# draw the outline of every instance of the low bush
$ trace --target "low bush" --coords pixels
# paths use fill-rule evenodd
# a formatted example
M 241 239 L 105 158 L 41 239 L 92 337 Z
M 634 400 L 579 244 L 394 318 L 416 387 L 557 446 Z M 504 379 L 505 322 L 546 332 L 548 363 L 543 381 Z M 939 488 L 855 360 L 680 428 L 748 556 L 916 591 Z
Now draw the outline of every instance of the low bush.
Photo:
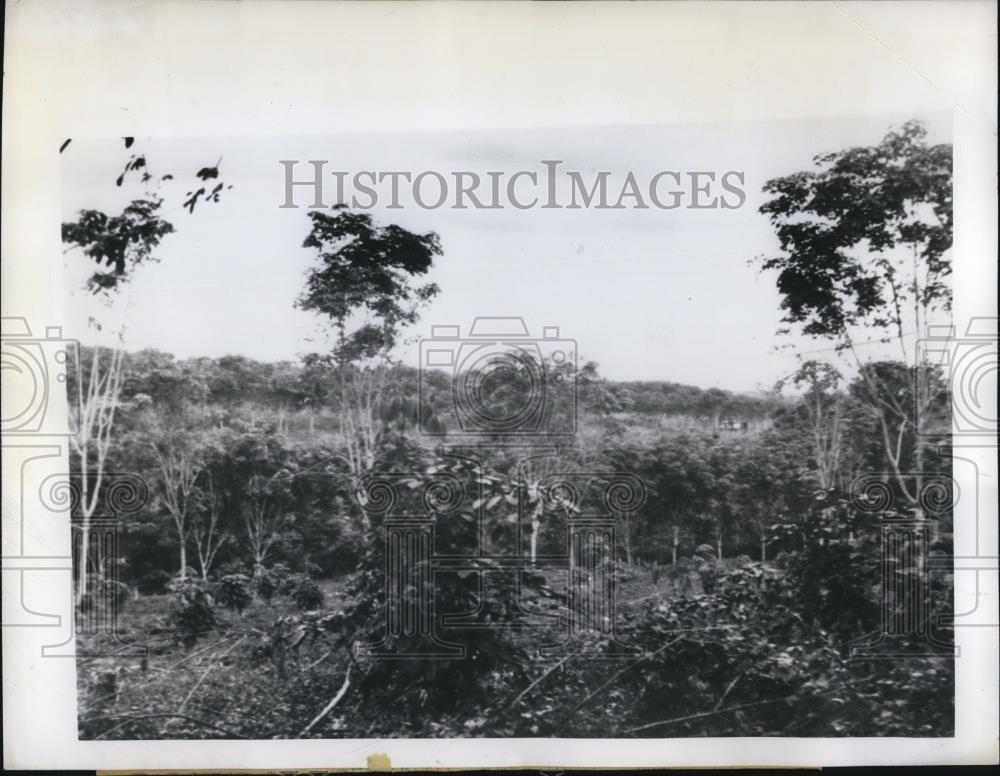
M 324 601 L 324 595 L 318 584 L 314 581 L 303 576 L 298 582 L 291 594 L 292 599 L 298 608 L 304 610 L 312 610 L 319 609 L 322 605 Z
M 87 592 L 82 596 L 80 604 L 82 613 L 99 613 L 103 616 L 113 617 L 119 612 L 123 610 L 127 602 L 133 596 L 133 589 L 124 583 L 108 579 L 103 579 L 95 575 L 89 575 Z
M 253 581 L 254 590 L 259 597 L 269 602 L 277 595 L 290 595 L 297 583 L 297 577 L 293 575 L 285 564 L 279 562 L 268 568 L 260 568 L 256 571 Z
M 168 591 L 168 586 L 172 578 L 170 573 L 161 569 L 156 569 L 140 578 L 137 582 L 137 587 L 140 593 L 147 595 L 154 595 L 163 594 Z
M 215 586 L 217 600 L 224 606 L 241 613 L 252 602 L 251 580 L 243 574 L 229 574 L 219 579 Z
M 203 636 L 217 626 L 213 606 L 214 602 L 207 585 L 200 581 L 188 579 L 184 585 L 174 585 L 177 589 L 176 596 L 170 616 L 170 620 L 175 629 L 178 640 L 182 643 L 185 649 L 189 649 Z
M 278 592 L 278 587 L 272 575 L 266 569 L 254 577 L 253 582 L 253 588 L 256 595 L 260 598 L 269 603 Z

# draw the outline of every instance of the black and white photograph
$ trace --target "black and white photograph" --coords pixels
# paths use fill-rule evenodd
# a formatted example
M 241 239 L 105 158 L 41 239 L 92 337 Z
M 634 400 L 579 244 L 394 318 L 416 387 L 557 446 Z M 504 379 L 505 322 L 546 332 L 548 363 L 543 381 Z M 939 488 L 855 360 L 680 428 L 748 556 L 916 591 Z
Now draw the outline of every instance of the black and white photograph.
M 46 200 L 32 200 L 32 229 L 44 232 L 45 257 L 8 263 L 8 183 L 30 169 L 4 155 L 4 276 L 44 275 L 43 295 L 4 295 L 4 646 L 58 672 L 71 744 L 92 752 L 151 741 L 164 759 L 115 759 L 123 767 L 262 767 L 306 763 L 378 768 L 384 752 L 411 767 L 616 764 L 615 748 L 644 742 L 720 749 L 722 761 L 644 749 L 647 765 L 850 764 L 830 753 L 865 738 L 870 764 L 996 761 L 996 741 L 966 727 L 977 705 L 987 726 L 996 722 L 996 342 L 995 257 L 979 248 L 996 244 L 995 168 L 969 167 L 970 110 L 921 98 L 833 110 L 624 120 L 619 117 L 535 123 L 302 125 L 287 131 L 210 118 L 229 103 L 190 102 L 196 121 L 133 120 L 123 99 L 120 122 L 46 127 Z M 93 41 L 158 17 L 166 31 L 145 30 L 159 52 L 175 5 L 205 24 L 191 38 L 206 46 L 212 29 L 231 47 L 280 13 L 273 3 L 156 4 L 143 13 L 103 2 Z M 445 17 L 467 31 L 529 11 L 523 4 L 370 4 L 396 41 L 407 17 L 440 37 L 413 46 L 450 46 Z M 634 13 L 706 34 L 698 15 L 753 14 L 726 3 L 652 3 Z M 345 22 L 360 18 L 359 3 L 285 3 L 285 13 Z M 635 23 L 628 4 L 594 3 L 588 25 Z M 811 738 L 836 748 L 769 757 L 766 747 Z M 484 741 L 477 757 L 436 758 L 455 740 Z M 588 64 L 582 95 L 609 96 L 601 75 Z M 36 315 L 24 299 L 58 298 L 58 315 Z M 169 100 L 192 81 L 187 79 L 148 81 Z M 312 53 L 293 70 L 323 84 L 313 65 L 333 61 Z M 775 37 L 814 66 L 809 39 Z M 533 740 L 550 746 L 548 757 L 510 754 Z M 462 68 L 441 79 L 442 94 L 462 87 Z M 743 753 L 730 739 L 757 739 L 765 748 Z M 992 233 L 966 238 L 973 223 L 992 223 Z M 605 759 L 575 758 L 576 740 Z M 995 141 L 995 74 L 987 98 Z M 239 87 L 282 94 L 279 83 Z M 287 747 L 254 760 L 255 746 Z

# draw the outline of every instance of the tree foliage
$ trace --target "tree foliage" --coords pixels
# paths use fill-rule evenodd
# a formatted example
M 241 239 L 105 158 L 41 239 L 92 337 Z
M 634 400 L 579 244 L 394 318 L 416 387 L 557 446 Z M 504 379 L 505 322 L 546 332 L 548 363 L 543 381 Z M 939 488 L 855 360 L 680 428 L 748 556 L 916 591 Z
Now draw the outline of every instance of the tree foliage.
M 890 332 L 889 336 L 902 337 L 907 324 L 920 326 L 921 316 L 939 306 L 950 308 L 950 289 L 946 281 L 952 269 L 947 254 L 952 244 L 952 147 L 946 144 L 927 145 L 925 128 L 914 120 L 889 133 L 877 146 L 853 148 L 819 155 L 813 159 L 817 168 L 768 181 L 763 189 L 773 197 L 761 207 L 775 228 L 783 253 L 760 260 L 762 269 L 776 272 L 786 323 L 800 325 L 807 335 L 833 339 L 845 344 L 858 326 Z
M 300 308 L 318 313 L 328 318 L 336 328 L 339 337 L 334 352 L 337 363 L 346 364 L 372 359 L 394 347 L 401 327 L 415 322 L 420 308 L 439 292 L 436 284 L 415 285 L 414 280 L 426 274 L 441 251 L 438 237 L 435 233 L 415 234 L 396 225 L 377 225 L 369 214 L 351 212 L 338 205 L 334 214 L 310 212 L 311 229 L 302 246 L 316 250 L 320 263 L 307 274 L 306 287 L 298 302 Z M 349 330 L 352 316 L 365 318 L 356 328 Z

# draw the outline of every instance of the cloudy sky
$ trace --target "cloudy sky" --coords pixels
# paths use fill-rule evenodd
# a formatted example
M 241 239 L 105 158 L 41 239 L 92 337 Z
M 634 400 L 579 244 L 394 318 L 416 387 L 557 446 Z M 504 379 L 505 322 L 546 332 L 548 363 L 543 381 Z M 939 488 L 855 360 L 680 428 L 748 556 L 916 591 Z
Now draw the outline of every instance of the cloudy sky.
M 162 261 L 141 268 L 113 310 L 98 308 L 86 294 L 73 295 L 68 318 L 79 340 L 94 341 L 85 321 L 94 314 L 106 322 L 105 333 L 126 320 L 126 347 L 163 349 L 179 356 L 241 354 L 260 360 L 294 359 L 317 348 L 318 325 L 314 316 L 292 309 L 314 255 L 300 246 L 308 230 L 307 192 L 296 193 L 301 209 L 284 209 L 284 171 L 278 160 L 327 160 L 326 170 L 435 172 L 543 171 L 542 160 L 563 160 L 560 171 L 577 170 L 588 183 L 598 170 L 607 170 L 613 200 L 630 170 L 642 186 L 659 171 L 743 172 L 746 203 L 735 209 L 487 209 L 419 208 L 404 195 L 402 209 L 386 209 L 387 199 L 370 211 L 377 221 L 440 234 L 443 251 L 429 277 L 442 288 L 398 356 L 416 365 L 419 338 L 429 336 L 432 324 L 460 325 L 463 334 L 476 316 L 520 316 L 538 336 L 544 326 L 559 326 L 560 336 L 577 341 L 581 358 L 598 361 L 602 373 L 612 379 L 658 379 L 737 390 L 766 389 L 795 366 L 791 351 L 775 352 L 776 344 L 800 351 L 822 349 L 825 344 L 775 337 L 780 315 L 773 277 L 759 275 L 747 262 L 778 247 L 771 226 L 759 212 L 765 180 L 810 167 L 813 155 L 854 145 L 877 143 L 888 129 L 913 116 L 872 116 L 839 120 L 579 128 L 450 134 L 401 132 L 386 134 L 241 139 L 237 137 L 161 141 L 139 138 L 128 152 L 121 140 L 74 140 L 63 153 L 63 218 L 69 220 L 82 207 L 118 212 L 128 197 L 142 192 L 137 182 L 114 183 L 132 152 L 144 153 L 152 171 L 177 177 L 165 187 L 166 213 L 176 230 L 155 253 Z M 180 205 L 198 170 L 219 160 L 225 188 L 220 203 L 199 204 L 192 215 Z M 932 142 L 948 141 L 948 118 L 925 115 Z M 65 254 L 71 284 L 78 286 L 87 269 L 78 251 Z M 325 183 L 328 203 L 336 199 L 331 175 Z M 301 163 L 296 174 L 304 178 L 309 168 Z

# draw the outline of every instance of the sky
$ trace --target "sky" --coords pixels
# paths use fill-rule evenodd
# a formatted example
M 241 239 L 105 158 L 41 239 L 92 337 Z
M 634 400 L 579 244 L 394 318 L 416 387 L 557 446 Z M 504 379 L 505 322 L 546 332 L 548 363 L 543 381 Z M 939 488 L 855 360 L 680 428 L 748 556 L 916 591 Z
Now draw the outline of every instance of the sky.
M 417 365 L 420 339 L 430 337 L 432 325 L 458 325 L 464 337 L 476 316 L 520 316 L 534 336 L 555 325 L 561 338 L 576 341 L 580 360 L 596 360 L 603 375 L 614 380 L 661 380 L 739 391 L 765 390 L 795 368 L 794 352 L 823 351 L 828 343 L 777 336 L 781 314 L 773 276 L 759 274 L 751 260 L 777 251 L 777 240 L 767 218 L 758 212 L 766 180 L 810 168 L 815 154 L 878 142 L 891 127 L 918 116 L 927 123 L 930 142 L 948 142 L 950 122 L 941 114 L 917 116 L 868 116 L 832 120 L 599 127 L 464 133 L 396 132 L 361 135 L 170 139 L 138 138 L 130 151 L 120 139 L 74 140 L 63 153 L 63 220 L 70 220 L 83 207 L 116 212 L 142 189 L 131 177 L 119 189 L 114 182 L 132 152 L 144 153 L 152 172 L 176 176 L 165 188 L 165 216 L 176 228 L 155 253 L 160 262 L 142 266 L 111 309 L 100 307 L 85 292 L 72 295 L 68 315 L 72 335 L 87 343 L 108 336 L 124 321 L 126 348 L 158 348 L 182 357 L 239 354 L 263 361 L 293 360 L 322 346 L 322 329 L 315 316 L 293 308 L 316 254 L 301 245 L 308 231 L 308 192 L 296 190 L 297 208 L 281 208 L 285 193 L 283 160 L 299 160 L 297 179 L 310 173 L 306 160 L 327 160 L 326 171 L 473 172 L 543 170 L 542 160 L 563 160 L 560 171 L 577 170 L 588 183 L 598 170 L 608 170 L 612 201 L 630 170 L 642 186 L 659 171 L 742 172 L 746 202 L 736 209 L 486 209 L 420 208 L 404 193 L 401 209 L 388 209 L 388 184 L 378 187 L 383 201 L 370 211 L 376 221 L 439 234 L 443 252 L 428 275 L 441 289 L 397 355 L 406 363 Z M 221 179 L 227 184 L 218 203 L 200 203 L 191 215 L 180 204 L 197 170 L 220 159 Z M 71 286 L 79 287 L 88 269 L 78 250 L 64 255 Z M 335 201 L 334 178 L 324 180 L 327 203 Z M 87 327 L 90 316 L 105 322 L 102 336 Z M 427 183 L 425 198 L 433 199 L 437 187 Z

